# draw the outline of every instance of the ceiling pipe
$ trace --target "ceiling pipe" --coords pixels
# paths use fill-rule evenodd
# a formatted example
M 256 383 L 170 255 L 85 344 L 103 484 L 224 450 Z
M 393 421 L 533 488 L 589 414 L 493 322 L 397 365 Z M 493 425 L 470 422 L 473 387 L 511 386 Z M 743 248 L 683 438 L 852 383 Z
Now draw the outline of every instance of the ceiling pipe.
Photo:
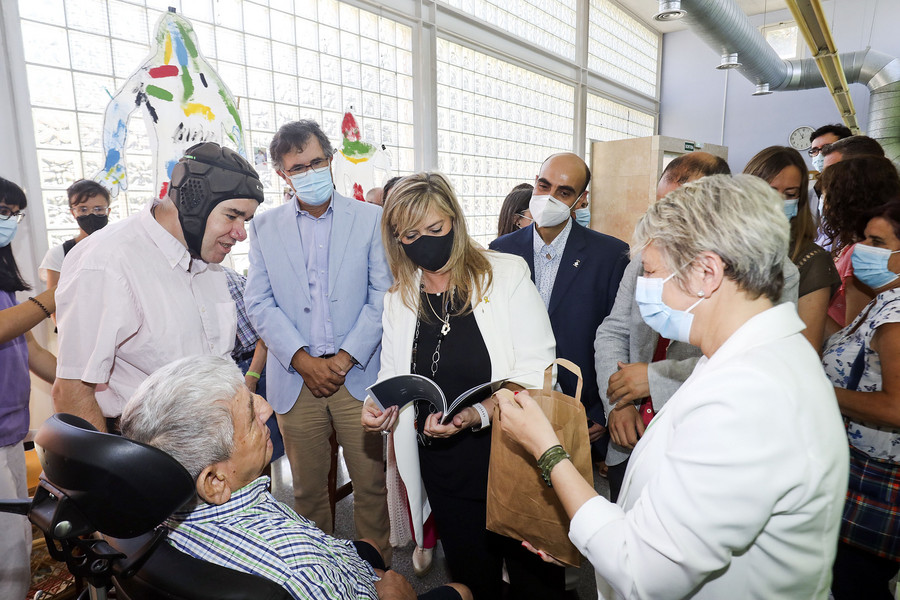
M 825 87 L 825 83 L 814 59 L 784 60 L 779 57 L 734 0 L 681 0 L 681 7 L 686 13 L 682 19 L 688 27 L 720 56 L 739 52 L 742 65 L 736 69 L 754 85 L 768 84 L 771 91 L 787 91 Z M 838 55 L 848 84 L 859 83 L 866 85 L 871 92 L 867 134 L 881 142 L 888 157 L 894 160 L 900 159 L 900 59 L 869 49 Z

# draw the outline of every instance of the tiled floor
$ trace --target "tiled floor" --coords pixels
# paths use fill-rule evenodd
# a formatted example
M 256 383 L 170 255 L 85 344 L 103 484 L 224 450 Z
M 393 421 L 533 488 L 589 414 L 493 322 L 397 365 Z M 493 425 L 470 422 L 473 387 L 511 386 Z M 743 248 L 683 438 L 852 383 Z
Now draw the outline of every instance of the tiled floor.
M 411 557 L 414 546 L 410 543 L 408 546 L 394 549 L 392 569 L 406 576 L 418 594 L 427 591 L 450 580 L 439 544 L 436 550 L 434 568 L 423 578 L 416 577 L 413 572 Z M 272 464 L 273 493 L 277 499 L 290 505 L 294 502 L 289 462 L 283 456 Z M 352 495 L 338 502 L 336 507 L 335 528 L 335 536 L 347 539 L 355 539 L 355 529 L 353 523 Z M 577 578 L 577 587 L 578 597 L 583 599 L 596 598 L 596 590 L 593 570 L 586 561 L 581 569 L 573 570 L 571 577 Z M 596 468 L 594 472 L 595 488 L 599 494 L 608 497 L 608 480 L 598 476 Z M 339 461 L 338 486 L 350 480 L 341 456 Z

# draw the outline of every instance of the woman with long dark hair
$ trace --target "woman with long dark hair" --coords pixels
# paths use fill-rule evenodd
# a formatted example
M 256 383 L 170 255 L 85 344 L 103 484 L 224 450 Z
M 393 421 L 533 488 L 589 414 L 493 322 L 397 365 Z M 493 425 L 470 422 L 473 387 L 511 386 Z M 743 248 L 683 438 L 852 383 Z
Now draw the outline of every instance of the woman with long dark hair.
M 827 251 L 815 244 L 816 224 L 808 208 L 808 173 L 805 161 L 795 149 L 789 147 L 771 146 L 757 153 L 745 166 L 744 173 L 760 177 L 782 196 L 784 203 L 784 211 L 790 222 L 789 257 L 799 270 L 800 276 L 798 295 L 798 314 L 807 326 L 803 333 L 817 351 L 821 352 L 829 301 L 840 285 L 841 281 L 833 262 Z
M 52 302 L 52 290 L 26 301 L 30 308 L 17 307 L 16 293 L 32 289 L 21 275 L 12 253 L 11 243 L 16 234 L 19 223 L 24 219 L 27 202 L 24 192 L 15 184 L 0 177 L 0 332 L 0 438 L 0 498 L 27 498 L 26 470 L 23 441 L 29 429 L 30 369 L 43 379 L 53 383 L 56 366 L 55 357 L 38 345 L 28 330 L 43 318 L 49 317 L 55 306 Z M 0 513 L 0 554 L 4 563 L 0 580 L 0 598 L 24 598 L 29 588 L 30 578 L 31 528 L 25 516 Z M 35 319 L 35 314 L 43 314 L 39 319 Z

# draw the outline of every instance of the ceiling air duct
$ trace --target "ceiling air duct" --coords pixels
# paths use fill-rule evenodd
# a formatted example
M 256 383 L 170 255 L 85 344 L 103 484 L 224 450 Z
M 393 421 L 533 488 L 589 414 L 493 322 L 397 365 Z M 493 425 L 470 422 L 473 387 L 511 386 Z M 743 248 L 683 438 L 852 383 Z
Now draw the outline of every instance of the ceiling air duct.
M 685 15 L 685 11 L 681 9 L 681 0 L 659 0 L 659 11 L 653 16 L 654 20 L 663 22 L 681 19 Z
M 685 24 L 720 56 L 739 53 L 742 65 L 736 69 L 760 90 L 766 83 L 771 91 L 786 91 L 826 87 L 813 58 L 798 60 L 784 60 L 778 56 L 734 0 L 681 0 L 679 4 L 683 8 Z M 869 49 L 839 54 L 847 82 L 864 84 L 871 90 L 867 134 L 881 142 L 888 157 L 894 160 L 900 159 L 900 59 Z

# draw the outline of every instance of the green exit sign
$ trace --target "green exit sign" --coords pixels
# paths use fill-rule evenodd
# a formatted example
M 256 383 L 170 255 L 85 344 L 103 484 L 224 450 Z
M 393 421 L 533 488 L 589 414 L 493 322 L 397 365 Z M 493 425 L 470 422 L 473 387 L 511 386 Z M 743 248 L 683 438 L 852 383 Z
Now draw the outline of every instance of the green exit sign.
M 685 141 L 684 147 L 685 151 L 693 151 L 695 150 L 695 146 L 694 142 L 689 142 Z

